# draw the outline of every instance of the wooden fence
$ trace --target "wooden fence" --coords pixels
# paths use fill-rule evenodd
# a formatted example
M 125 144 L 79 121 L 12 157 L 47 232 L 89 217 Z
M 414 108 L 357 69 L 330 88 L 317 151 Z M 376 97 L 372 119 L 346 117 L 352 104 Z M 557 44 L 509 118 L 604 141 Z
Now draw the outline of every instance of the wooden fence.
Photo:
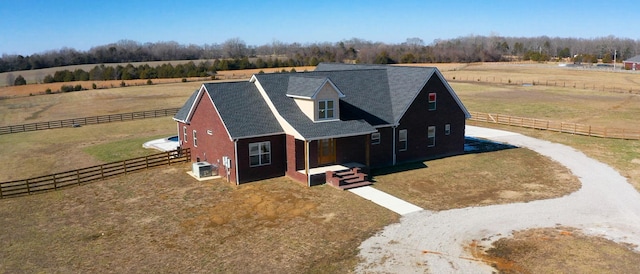
M 136 158 L 69 171 L 26 179 L 0 183 L 0 199 L 5 198 L 27 195 L 56 190 L 63 188 L 80 185 L 89 182 L 103 179 L 114 176 L 121 175 L 154 167 L 163 166 L 190 161 L 190 150 L 188 149 L 177 150 Z
M 106 123 L 151 118 L 170 116 L 175 115 L 180 108 L 171 108 L 169 109 L 165 109 L 142 111 L 136 112 L 115 114 L 78 118 L 74 118 L 62 120 L 39 122 L 27 124 L 6 126 L 0 127 L 0 135 L 32 131 L 41 130 L 70 127 L 74 127 L 86 125 Z
M 513 79 L 491 76 L 456 75 L 458 76 L 448 76 L 447 81 L 452 82 L 475 83 L 485 83 L 506 85 L 527 86 L 534 86 L 538 85 L 543 86 L 547 86 L 571 88 L 589 90 L 608 92 L 619 93 L 640 94 L 640 88 L 634 87 L 633 85 L 623 86 L 624 85 L 616 86 L 606 86 L 602 84 L 594 82 L 581 82 L 571 81 L 551 80 L 529 79 Z
M 640 130 L 636 129 L 627 129 L 598 127 L 589 125 L 573 123 L 553 121 L 540 119 L 528 118 L 499 114 L 494 114 L 470 111 L 472 118 L 469 120 L 484 122 L 529 128 L 553 131 L 572 134 L 605 138 L 621 139 L 636 140 L 640 140 Z

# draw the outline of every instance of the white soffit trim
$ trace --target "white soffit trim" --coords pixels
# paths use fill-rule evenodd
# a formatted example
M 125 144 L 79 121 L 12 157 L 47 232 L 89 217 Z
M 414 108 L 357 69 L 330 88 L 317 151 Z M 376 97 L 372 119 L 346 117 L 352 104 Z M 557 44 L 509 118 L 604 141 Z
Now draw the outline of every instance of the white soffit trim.
M 274 105 L 269 98 L 264 89 L 260 83 L 254 75 L 250 80 L 250 82 L 254 83 L 259 91 L 261 95 L 276 118 L 280 125 L 284 130 L 286 134 L 294 136 L 295 138 L 304 140 L 303 136 L 281 116 Z

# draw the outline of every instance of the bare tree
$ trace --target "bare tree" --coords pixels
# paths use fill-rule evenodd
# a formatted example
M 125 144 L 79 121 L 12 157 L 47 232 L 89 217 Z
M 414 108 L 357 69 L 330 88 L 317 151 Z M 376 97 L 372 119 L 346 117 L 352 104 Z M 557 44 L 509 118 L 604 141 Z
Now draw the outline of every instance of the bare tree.
M 225 57 L 232 58 L 240 58 L 244 56 L 246 56 L 247 51 L 247 47 L 245 42 L 239 38 L 233 38 L 226 40 L 222 45 L 223 51 L 225 55 Z

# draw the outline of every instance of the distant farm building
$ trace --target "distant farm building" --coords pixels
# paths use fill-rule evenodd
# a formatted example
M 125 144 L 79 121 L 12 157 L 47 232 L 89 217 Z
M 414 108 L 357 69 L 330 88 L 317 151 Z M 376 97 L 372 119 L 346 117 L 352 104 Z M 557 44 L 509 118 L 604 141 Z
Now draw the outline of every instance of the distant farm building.
M 627 70 L 640 70 L 640 55 L 638 55 L 626 60 L 623 61 L 624 67 Z

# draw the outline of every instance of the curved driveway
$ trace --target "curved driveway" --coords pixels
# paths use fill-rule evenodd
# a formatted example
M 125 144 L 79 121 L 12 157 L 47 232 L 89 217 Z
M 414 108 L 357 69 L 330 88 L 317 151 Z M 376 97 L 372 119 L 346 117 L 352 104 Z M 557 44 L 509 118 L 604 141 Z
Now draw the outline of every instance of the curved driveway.
M 580 179 L 582 186 L 580 190 L 564 197 L 523 203 L 466 208 L 435 212 L 425 210 L 402 216 L 400 223 L 389 225 L 381 232 L 361 244 L 360 256 L 365 260 L 356 268 L 358 272 L 379 273 L 491 273 L 494 269 L 481 262 L 470 260 L 471 255 L 463 249 L 475 239 L 486 247 L 499 238 L 511 235 L 511 231 L 531 228 L 552 227 L 559 225 L 579 228 L 585 233 L 604 237 L 619 242 L 625 242 L 640 245 L 640 194 L 616 171 L 610 167 L 587 156 L 581 152 L 567 146 L 533 138 L 510 132 L 477 127 L 467 126 L 465 135 L 497 141 L 531 149 L 560 163 L 568 168 Z

